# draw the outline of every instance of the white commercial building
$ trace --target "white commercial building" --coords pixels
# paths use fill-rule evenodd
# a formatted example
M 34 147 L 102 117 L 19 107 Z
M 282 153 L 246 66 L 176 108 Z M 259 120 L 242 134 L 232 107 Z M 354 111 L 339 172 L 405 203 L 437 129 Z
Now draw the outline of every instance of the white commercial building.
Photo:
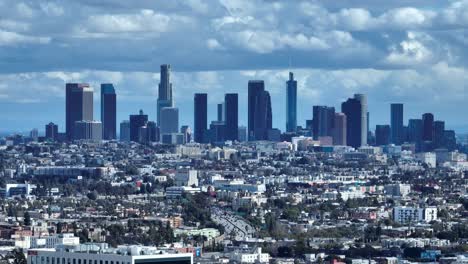
M 393 218 L 396 222 L 405 224 L 409 223 L 428 222 L 432 221 L 437 220 L 437 207 L 426 207 L 422 208 L 414 207 L 401 206 L 393 208 Z
M 172 186 L 166 188 L 166 196 L 168 199 L 172 199 L 180 197 L 185 193 L 192 194 L 197 193 L 201 191 L 200 188 L 196 188 L 185 186 Z
M 230 260 L 234 262 L 241 263 L 269 263 L 270 257 L 271 256 L 267 253 L 262 253 L 262 249 L 261 248 L 257 248 L 254 252 L 250 253 L 238 252 L 232 252 L 230 255 Z
M 197 236 L 197 235 L 206 237 L 209 241 L 210 240 L 219 236 L 220 236 L 220 233 L 218 229 L 212 228 L 193 229 L 189 229 L 177 228 L 179 229 L 174 229 L 174 236 L 179 236 L 183 234 L 187 235 L 188 236 Z
M 165 264 L 170 263 L 193 264 L 193 254 L 167 254 L 155 248 L 150 247 L 130 246 L 124 246 L 116 248 L 109 248 L 106 243 L 92 243 L 71 247 L 58 247 L 55 249 L 32 249 L 27 251 L 27 263 L 30 264 Z
M 23 195 L 28 196 L 31 194 L 32 190 L 36 188 L 36 185 L 30 184 L 6 184 L 5 190 L 5 194 L 4 194 L 6 198 Z
M 34 248 L 54 248 L 59 245 L 75 246 L 80 244 L 79 237 L 75 237 L 73 233 L 67 233 L 63 234 L 58 234 L 53 236 L 39 237 L 25 236 L 15 240 L 15 246 L 25 249 Z
M 221 181 L 216 181 L 213 183 L 215 188 L 218 190 L 236 192 L 243 191 L 251 193 L 263 193 L 266 191 L 266 187 L 264 183 L 252 184 L 247 184 L 242 180 L 231 180 L 233 181 L 225 180 L 219 180 Z

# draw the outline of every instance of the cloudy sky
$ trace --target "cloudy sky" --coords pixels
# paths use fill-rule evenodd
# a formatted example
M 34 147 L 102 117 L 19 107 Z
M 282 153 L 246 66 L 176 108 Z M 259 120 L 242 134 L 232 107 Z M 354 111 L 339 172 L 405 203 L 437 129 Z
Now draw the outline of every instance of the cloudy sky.
M 0 131 L 26 131 L 36 127 L 42 131 L 45 123 L 54 121 L 63 131 L 65 82 L 88 82 L 95 88 L 95 118 L 99 120 L 99 83 L 114 82 L 118 95 L 118 123 L 141 108 L 155 120 L 159 65 L 165 63 L 172 64 L 175 101 L 181 112 L 181 124 L 193 124 L 193 93 L 208 91 L 210 119 L 214 119 L 216 103 L 221 102 L 225 92 L 239 92 L 240 122 L 246 124 L 247 83 L 249 79 L 263 79 L 272 96 L 274 126 L 283 130 L 285 126 L 285 83 L 288 71 L 292 69 L 299 84 L 298 90 L 299 125 L 312 117 L 312 105 L 330 105 L 339 108 L 342 101 L 358 92 L 368 94 L 372 126 L 389 123 L 389 104 L 393 102 L 405 102 L 405 119 L 420 117 L 423 112 L 434 112 L 436 119 L 446 120 L 447 127 L 463 132 L 468 131 L 468 73 L 468 0 L 313 0 L 309 1 L 239 0 L 142 0 L 132 1 L 110 0 L 59 0 L 55 1 L 35 0 L 0 0 Z

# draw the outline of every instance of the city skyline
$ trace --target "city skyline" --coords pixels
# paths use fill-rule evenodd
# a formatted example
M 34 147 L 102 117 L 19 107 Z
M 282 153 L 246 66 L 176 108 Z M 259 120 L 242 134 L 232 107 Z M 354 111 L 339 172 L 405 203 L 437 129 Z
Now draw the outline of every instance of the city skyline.
M 93 97 L 93 103 L 95 106 L 93 110 L 93 120 L 101 120 L 102 115 L 100 107 L 95 107 L 100 105 L 102 97 L 98 96 L 101 93 L 103 85 L 114 85 L 111 83 L 103 83 L 96 86 L 97 90 L 86 82 L 78 83 L 78 85 L 84 85 L 90 88 L 97 95 Z M 286 132 L 286 110 L 280 111 L 279 107 L 272 100 L 273 118 L 273 128 L 279 128 L 282 132 Z M 387 109 L 384 107 L 380 107 L 385 111 L 379 111 L 380 112 L 384 112 L 383 115 L 388 114 L 388 121 L 375 120 L 371 115 L 371 122 L 368 129 L 373 131 L 377 125 L 383 125 L 387 124 L 391 126 L 392 105 L 400 105 L 405 103 L 390 102 Z M 207 105 L 208 109 L 207 114 L 208 128 L 209 130 L 209 124 L 212 120 L 217 121 L 219 103 L 213 101 L 218 100 L 210 98 L 211 93 L 208 93 L 207 100 Z M 192 108 L 189 112 L 181 112 L 179 109 L 179 125 L 187 125 L 193 129 L 194 128 L 193 109 L 194 105 L 193 98 L 190 103 Z M 319 106 L 314 104 L 315 105 L 308 105 L 310 108 L 310 116 L 307 116 L 307 113 L 298 113 L 297 124 L 299 126 L 306 127 L 306 121 L 313 119 L 313 108 Z M 411 119 L 420 118 L 421 113 L 416 113 L 416 115 L 408 117 L 408 112 L 414 113 L 414 108 L 412 112 L 411 105 L 406 105 L 403 115 L 403 125 L 408 126 Z M 128 117 L 131 113 L 126 114 L 118 109 L 123 106 L 119 105 L 117 108 L 117 126 L 121 121 L 128 120 Z M 239 111 L 238 126 L 247 126 L 248 122 L 242 123 L 243 120 L 247 121 L 248 118 L 247 111 L 244 117 L 242 110 L 239 106 Z M 156 120 L 158 116 L 143 108 L 141 108 L 148 116 L 148 120 Z M 444 121 L 445 123 L 445 128 L 454 130 L 459 133 L 465 133 L 463 128 L 461 129 L 454 129 Z M 284 88 L 283 93 L 284 93 L 283 98 L 287 98 L 287 83 L 288 79 L 285 79 L 283 83 Z M 174 107 L 183 109 L 187 111 L 186 104 L 182 104 L 182 107 L 179 107 L 180 104 L 175 105 L 172 99 L 171 103 Z M 62 127 L 61 122 L 54 120 L 49 120 L 59 126 L 59 131 L 62 131 Z M 246 104 L 249 98 L 239 98 L 239 104 Z M 434 121 L 439 120 L 445 120 L 436 113 L 432 113 L 434 116 Z M 43 125 L 33 128 L 38 128 L 39 132 L 45 135 L 45 130 Z M 242 91 L 238 93 L 231 93 L 227 92 L 226 94 L 236 94 L 240 97 L 246 91 Z M 117 95 L 117 102 L 119 97 L 118 86 L 114 91 Z M 300 92 L 297 96 L 299 102 L 301 99 L 301 95 Z M 161 67 L 168 65 L 170 70 L 171 64 L 162 64 Z M 15 131 L 4 130 L 0 132 L 8 132 L 10 133 Z M 29 133 L 31 129 L 26 128 L 25 133 Z M 284 120 L 277 121 L 277 116 Z M 172 94 L 172 83 L 170 83 L 170 89 Z M 153 100 L 157 102 L 158 95 Z M 343 101 L 338 103 L 338 109 Z M 368 110 L 369 112 L 374 113 L 373 109 Z M 294 72 L 287 72 L 290 79 L 290 74 Z M 193 116 L 191 118 L 186 116 L 188 114 Z M 305 119 L 299 118 L 301 116 L 305 116 Z M 198 93 L 195 90 L 193 96 Z M 268 85 L 264 84 L 266 90 Z M 245 90 L 248 91 L 248 84 Z M 66 130 L 64 126 L 63 133 Z M 116 133 L 119 134 L 118 128 Z M 246 93 L 244 97 L 248 97 Z M 368 102 L 368 104 L 372 104 L 372 102 Z M 284 125 L 280 123 L 284 121 Z M 392 142 L 392 138 L 390 138 L 390 142 Z M 224 94 L 221 98 L 224 99 Z M 377 110 L 383 110 L 381 109 L 374 109 Z M 334 105 L 329 107 L 335 107 Z M 123 117 L 120 120 L 119 117 Z M 384 118 L 381 120 L 385 120 L 385 116 Z M 265 83 L 265 80 L 262 80 Z
M 346 264 L 404 264 L 415 263 L 468 264 L 468 149 L 468 0 L 165 0 L 0 0 L 0 209 L 1 264 L 221 264 L 225 263 Z
M 391 143 L 400 146 L 411 146 L 416 152 L 445 148 L 451 150 L 456 147 L 456 131 L 445 128 L 445 120 L 435 120 L 434 113 L 424 113 L 419 121 L 421 125 L 416 125 L 416 119 L 408 119 L 408 126 L 404 126 L 404 103 L 392 103 L 390 107 L 391 125 L 376 125 L 375 130 L 370 128 L 368 102 L 366 94 L 355 94 L 341 104 L 341 112 L 336 112 L 334 107 L 314 105 L 312 119 L 306 120 L 306 127 L 298 126 L 293 133 L 287 120 L 285 132 L 273 127 L 273 118 L 271 98 L 263 80 L 248 80 L 248 106 L 247 110 L 248 124 L 246 135 L 239 131 L 238 93 L 227 93 L 223 102 L 216 104 L 217 119 L 211 121 L 208 129 L 208 93 L 194 93 L 194 110 L 194 143 L 210 143 L 214 145 L 224 145 L 226 141 L 239 141 L 242 137 L 252 141 L 294 141 L 293 137 L 304 136 L 312 138 L 323 146 L 346 145 L 358 149 L 362 147 L 387 145 Z M 160 82 L 157 101 L 158 123 L 152 121 L 140 110 L 138 115 L 130 115 L 128 124 L 126 119 L 121 122 L 120 140 L 147 144 L 158 142 L 165 144 L 183 144 L 192 142 L 192 131 L 188 125 L 179 125 L 179 110 L 173 102 L 170 75 L 171 64 L 162 64 L 161 69 L 161 77 L 164 81 Z M 107 130 L 115 130 L 116 96 L 113 84 L 101 84 L 101 118 L 104 122 L 94 120 L 92 112 L 93 108 L 93 88 L 85 83 L 66 83 L 66 104 L 65 115 L 67 120 L 66 135 L 67 140 L 109 140 Z M 293 107 L 287 107 L 285 112 L 289 120 L 296 120 L 295 102 L 297 98 L 295 85 L 291 85 L 294 73 L 289 72 L 289 79 L 286 83 L 287 103 L 293 102 Z M 57 124 L 52 128 L 50 123 L 45 126 L 47 138 L 54 140 L 58 138 L 50 136 L 52 129 L 57 129 Z M 34 139 L 38 139 L 38 129 L 33 129 L 29 136 Z M 59 141 L 64 139 L 58 135 Z

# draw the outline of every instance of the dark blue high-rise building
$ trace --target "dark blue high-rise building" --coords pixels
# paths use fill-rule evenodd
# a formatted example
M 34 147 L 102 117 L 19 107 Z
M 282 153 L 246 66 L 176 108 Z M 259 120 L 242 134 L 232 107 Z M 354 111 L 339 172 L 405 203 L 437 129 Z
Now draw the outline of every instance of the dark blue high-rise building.
M 346 114 L 347 120 L 347 145 L 357 148 L 367 143 L 362 141 L 362 126 L 363 119 L 362 116 L 362 106 L 360 100 L 355 98 L 351 98 L 344 102 L 343 102 L 341 107 L 342 113 Z M 368 131 L 363 131 L 366 132 Z
M 101 113 L 102 131 L 103 133 L 102 138 L 105 140 L 111 140 L 116 139 L 116 95 L 115 90 L 113 84 L 107 83 L 109 84 L 101 84 Z
M 435 121 L 434 124 L 433 132 L 433 136 L 434 148 L 443 148 L 445 147 L 444 140 L 445 122 L 443 121 Z
M 45 126 L 45 135 L 46 139 L 53 140 L 53 141 L 57 140 L 58 136 L 58 125 L 55 124 L 51 122 Z
M 410 119 L 408 123 L 408 140 L 410 143 L 414 143 L 415 145 L 416 152 L 420 152 L 422 147 L 423 123 L 422 119 Z
M 434 117 L 432 113 L 426 113 L 422 115 L 423 129 L 422 140 L 425 141 L 433 141 L 433 129 Z
M 318 140 L 319 137 L 323 137 L 328 136 L 332 137 L 333 135 L 334 120 L 335 114 L 335 107 L 319 106 L 313 106 L 313 127 L 312 131 L 314 140 Z
M 254 129 L 255 131 L 255 114 L 257 106 L 257 99 L 261 93 L 262 94 L 265 90 L 264 83 L 264 81 L 260 80 L 250 80 L 248 83 L 248 129 L 247 134 L 248 140 L 254 140 L 256 139 Z
M 445 130 L 444 133 L 444 146 L 450 151 L 452 151 L 456 149 L 457 144 L 456 140 L 456 136 L 455 131 L 451 130 Z
M 224 103 L 220 103 L 218 104 L 217 105 L 217 121 L 220 122 L 224 122 L 224 117 L 225 119 L 224 113 L 225 109 L 224 111 Z
M 286 83 L 287 88 L 286 105 L 286 132 L 296 132 L 297 126 L 297 81 L 295 80 L 292 72 L 290 72 L 289 75 L 289 79 Z
M 227 93 L 229 94 L 225 94 L 225 98 L 224 107 L 225 116 L 224 119 L 226 128 L 225 129 L 225 139 L 228 140 L 237 141 L 238 139 L 238 94 L 234 93 Z
M 393 103 L 395 104 L 391 104 L 391 143 L 398 145 L 400 145 L 404 143 L 403 128 L 403 104 L 399 103 Z
M 148 121 L 146 127 L 147 125 L 147 137 L 148 137 L 147 141 L 150 142 L 158 142 L 160 141 L 159 136 L 159 129 L 155 121 Z
M 93 95 L 94 91 L 88 84 L 78 83 L 67 83 L 66 86 L 66 135 L 69 140 L 74 140 L 74 127 L 75 123 L 79 121 L 93 121 Z
M 272 129 L 272 117 L 271 100 L 270 95 L 268 91 L 262 91 L 257 95 L 256 99 L 254 115 L 254 140 L 268 140 L 268 131 Z
M 376 144 L 378 146 L 382 146 L 387 145 L 391 142 L 390 141 L 391 130 L 389 125 L 377 125 L 375 130 Z
M 434 148 L 434 115 L 431 113 L 424 113 L 422 117 L 423 126 L 422 141 L 423 139 L 422 146 L 422 151 L 429 152 L 427 151 L 432 151 Z
M 221 121 L 212 121 L 210 125 L 209 135 L 210 143 L 215 144 L 222 144 L 226 140 L 225 136 L 226 134 L 226 129 L 225 122 Z
M 194 141 L 200 143 L 206 143 L 208 137 L 207 134 L 207 124 L 208 126 L 207 117 L 207 93 L 198 93 L 194 95 Z
M 145 115 L 142 110 L 140 110 L 138 115 L 130 115 L 130 141 L 136 142 L 140 142 L 141 134 L 140 136 L 140 131 L 142 127 L 146 127 L 148 120 L 148 115 Z

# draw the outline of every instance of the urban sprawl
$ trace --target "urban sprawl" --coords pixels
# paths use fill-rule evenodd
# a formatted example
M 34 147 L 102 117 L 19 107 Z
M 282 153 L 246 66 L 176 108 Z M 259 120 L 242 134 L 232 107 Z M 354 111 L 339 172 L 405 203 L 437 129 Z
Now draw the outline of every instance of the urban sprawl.
M 52 122 L 45 125 L 45 134 L 34 128 L 29 135 L 11 135 L 0 139 L 0 258 L 1 264 L 85 264 L 244 263 L 326 263 L 335 264 L 468 263 L 468 160 L 468 137 L 445 128 L 445 122 L 435 119 L 436 113 L 422 113 L 420 118 L 404 120 L 404 105 L 400 103 L 389 104 L 391 124 L 377 125 L 373 131 L 369 127 L 369 113 L 366 94 L 356 94 L 341 104 L 340 111 L 331 106 L 311 106 L 311 119 L 300 125 L 297 119 L 297 83 L 292 72 L 285 82 L 286 117 L 285 132 L 273 127 L 272 101 L 263 80 L 249 80 L 247 109 L 238 109 L 238 93 L 226 93 L 223 102 L 217 105 L 217 119 L 208 124 L 208 93 L 194 93 L 193 128 L 179 124 L 179 111 L 173 100 L 170 65 L 161 65 L 155 121 L 150 121 L 142 110 L 121 122 L 117 134 L 117 91 L 111 83 L 101 85 L 100 122 L 93 118 L 93 88 L 84 83 L 66 83 L 65 132 Z M 248 124 L 239 125 L 239 113 L 247 115 Z

